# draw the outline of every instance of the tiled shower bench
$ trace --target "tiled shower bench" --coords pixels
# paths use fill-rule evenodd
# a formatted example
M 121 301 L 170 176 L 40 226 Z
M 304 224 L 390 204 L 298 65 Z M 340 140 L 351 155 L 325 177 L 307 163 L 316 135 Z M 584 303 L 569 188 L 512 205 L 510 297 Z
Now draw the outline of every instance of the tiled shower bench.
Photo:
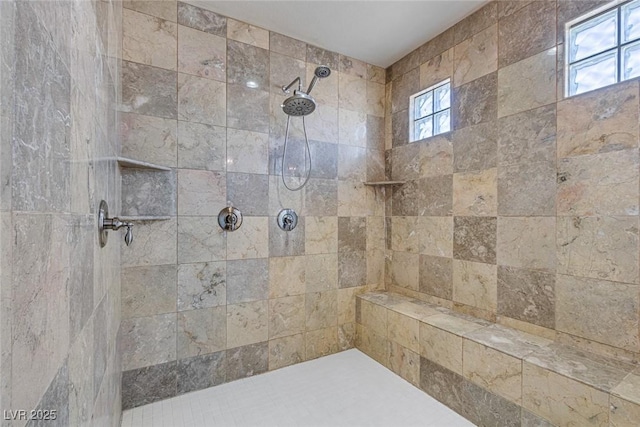
M 356 310 L 357 329 L 356 346 L 363 352 L 477 425 L 493 426 L 640 426 L 640 369 L 637 365 L 589 353 L 536 336 L 459 313 L 398 294 L 377 292 L 358 295 Z

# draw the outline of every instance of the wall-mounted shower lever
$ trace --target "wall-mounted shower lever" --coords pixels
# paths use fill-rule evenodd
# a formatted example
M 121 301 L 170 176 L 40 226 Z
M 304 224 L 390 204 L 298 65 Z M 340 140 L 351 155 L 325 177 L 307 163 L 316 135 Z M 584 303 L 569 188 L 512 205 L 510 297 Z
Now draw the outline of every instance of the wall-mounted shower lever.
M 127 227 L 127 230 L 125 234 L 124 240 L 127 246 L 131 245 L 133 238 L 133 223 L 121 221 L 118 217 L 110 218 L 108 216 L 108 206 L 106 202 L 102 200 L 99 207 L 98 216 L 98 225 L 100 246 L 103 247 L 106 245 L 108 236 L 108 230 L 118 230 L 123 227 Z
M 297 226 L 298 218 L 296 213 L 293 209 L 282 209 L 277 217 L 277 221 L 280 228 L 285 231 L 291 231 Z
M 225 208 L 224 208 L 219 212 L 218 219 L 219 226 L 226 231 L 234 231 L 241 227 L 242 221 L 242 215 L 240 211 L 236 208 L 230 206 Z

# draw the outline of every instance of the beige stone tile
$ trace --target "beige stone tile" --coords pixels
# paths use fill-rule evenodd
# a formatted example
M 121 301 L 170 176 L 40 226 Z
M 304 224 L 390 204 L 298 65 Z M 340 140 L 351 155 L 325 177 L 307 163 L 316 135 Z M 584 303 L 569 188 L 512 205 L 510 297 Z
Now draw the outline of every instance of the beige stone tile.
M 305 306 L 306 330 L 309 331 L 325 328 L 337 325 L 337 290 L 312 293 L 307 293 L 305 297 Z
M 499 265 L 503 265 L 533 269 L 539 269 L 554 270 L 556 266 L 555 252 L 556 238 L 556 217 L 499 217 L 498 222 L 497 247 L 497 260 Z
M 422 322 L 448 332 L 461 336 L 491 325 L 491 322 L 484 321 L 477 318 L 449 311 L 448 313 L 437 314 L 421 319 Z
M 585 216 L 604 215 L 637 215 L 639 211 L 638 202 L 638 171 L 639 161 L 637 149 L 559 159 L 558 166 L 557 209 L 558 215 L 581 215 Z
M 239 172 L 259 174 L 268 174 L 268 161 L 269 155 L 268 151 L 269 145 L 269 135 L 257 132 L 253 132 L 233 129 L 227 129 L 227 171 L 232 172 Z
M 123 46 L 122 51 L 124 60 L 135 62 L 176 71 L 176 64 L 178 29 L 176 24 L 159 18 L 140 13 L 127 9 L 123 9 L 123 36 L 122 40 Z
M 261 28 L 239 21 L 233 19 L 227 18 L 227 38 L 269 50 L 269 32 Z
M 177 316 L 177 357 L 182 358 L 191 357 L 223 350 L 226 348 L 227 335 L 226 320 L 226 307 L 222 306 L 210 308 L 185 311 L 179 312 Z
M 267 258 L 269 254 L 269 217 L 250 217 L 248 216 L 243 219 L 242 227 L 233 232 L 233 236 L 227 239 L 227 259 Z
M 523 367 L 523 388 L 522 401 L 523 407 L 535 414 L 545 418 L 558 426 L 607 426 L 609 422 L 609 415 L 608 394 L 552 372 L 524 362 Z
M 367 135 L 366 122 L 366 113 L 357 111 L 353 111 L 341 108 L 340 107 L 338 116 L 339 124 L 339 143 L 345 145 L 349 145 L 366 148 Z
M 564 274 L 610 280 L 618 282 L 639 283 L 638 264 L 637 265 L 639 247 L 638 236 L 638 222 L 636 217 L 559 217 L 557 227 L 557 246 L 558 272 Z
M 611 392 L 612 395 L 619 397 L 637 405 L 640 405 L 640 368 L 637 368 L 632 372 L 627 375 L 619 385 L 614 388 Z
M 555 102 L 556 98 L 555 86 L 556 76 L 556 59 L 555 48 L 551 51 L 545 51 L 531 57 L 502 68 L 498 72 L 498 118 L 535 108 Z
M 291 257 L 271 257 L 269 260 L 269 298 L 278 298 L 295 295 L 300 295 L 305 293 L 305 256 L 293 256 Z
M 122 140 L 122 156 L 146 161 L 170 167 L 175 167 L 177 162 L 177 122 L 173 120 L 156 117 L 140 115 L 132 113 L 121 113 L 120 133 Z
M 217 126 L 212 126 L 204 124 L 178 121 L 178 167 L 183 168 L 225 171 L 226 167 L 226 128 Z
M 405 252 L 394 251 L 391 258 L 387 260 L 387 280 L 389 284 L 400 287 L 417 291 L 419 288 L 419 255 Z
M 305 254 L 324 254 L 333 253 L 338 250 L 338 218 L 331 216 L 309 216 L 305 218 Z
M 453 257 L 453 217 L 418 217 L 417 222 L 417 234 L 420 240 L 419 252 L 422 254 L 445 257 Z
M 123 8 L 133 10 L 154 16 L 156 16 L 176 23 L 177 17 L 177 12 L 176 1 L 170 0 L 157 1 L 145 0 L 123 0 Z
M 305 329 L 305 299 L 304 295 L 295 296 L 273 299 L 269 301 L 269 338 L 279 338 L 302 333 Z
M 305 343 L 304 334 L 298 334 L 275 339 L 269 340 L 269 370 L 277 369 L 299 363 L 305 360 Z
M 632 427 L 636 425 L 640 419 L 640 405 L 628 401 L 611 395 L 610 402 L 610 407 L 611 409 L 609 417 L 609 422 L 611 427 Z
M 164 221 L 144 222 L 136 224 L 135 233 L 135 244 L 122 250 L 123 267 L 149 265 L 176 264 L 176 256 L 177 244 L 176 240 L 177 226 L 176 218 Z
M 122 361 L 124 371 L 162 363 L 175 359 L 176 355 L 176 313 L 170 313 L 153 316 L 127 319 L 122 322 L 121 331 Z M 14 370 L 18 365 L 14 362 Z
M 456 45 L 454 49 L 454 67 L 453 86 L 456 87 L 469 82 L 497 70 L 498 60 L 498 25 L 495 24 L 465 40 Z
M 640 306 L 638 285 L 630 285 L 602 280 L 575 277 L 558 274 L 556 285 L 556 326 L 557 330 L 629 350 L 638 351 L 640 347 L 638 332 L 639 323 L 638 310 Z
M 221 126 L 225 126 L 227 113 L 226 102 L 226 85 L 222 82 L 215 81 L 208 79 L 186 74 L 178 73 L 178 118 L 182 120 L 207 124 Z
M 337 293 L 338 315 L 338 325 L 356 322 L 356 295 L 364 291 L 364 287 L 354 287 L 350 288 L 338 289 Z
M 304 257 L 305 261 L 305 292 L 319 292 L 338 288 L 338 256 L 335 252 L 331 254 L 327 254 L 307 255 Z
M 371 195 L 376 190 L 371 187 L 366 186 L 360 181 L 338 181 L 338 205 L 337 209 L 338 216 L 367 216 L 375 214 L 375 200 Z
M 415 352 L 419 352 L 419 322 L 418 320 L 391 310 L 389 310 L 387 314 L 388 330 L 388 339 Z
M 305 359 L 309 360 L 328 355 L 337 352 L 338 347 L 337 340 L 337 327 L 327 327 L 329 328 L 319 329 L 305 333 Z
M 385 105 L 385 85 L 370 81 L 367 81 L 366 85 L 367 99 L 367 109 L 366 107 L 367 114 L 373 115 L 379 117 L 384 117 Z
M 387 309 L 381 306 L 362 299 L 361 303 L 360 314 L 360 323 L 365 327 L 369 329 L 373 332 L 385 338 L 387 337 Z
M 462 337 L 453 334 L 424 323 L 420 323 L 419 331 L 420 341 L 420 355 L 458 374 L 462 375 Z
M 388 356 L 388 342 L 385 335 L 378 334 L 365 326 L 358 324 L 356 327 L 356 347 L 378 362 L 386 366 L 389 360 Z
M 522 365 L 521 360 L 476 343 L 465 339 L 463 343 L 463 373 L 464 377 L 488 390 L 505 398 L 517 404 L 521 404 L 522 384 Z
M 193 29 L 180 25 L 178 29 L 178 71 L 182 73 L 190 74 L 223 82 L 226 81 L 226 73 L 227 69 L 226 58 L 227 54 L 226 45 L 226 39 L 209 33 Z
M 389 368 L 394 372 L 415 386 L 419 388 L 420 377 L 419 373 L 420 369 L 420 355 L 394 342 L 389 341 L 389 351 L 388 358 Z
M 454 49 L 450 49 L 432 58 L 420 66 L 420 88 L 424 89 L 444 81 L 445 79 L 453 77 L 454 63 Z
M 339 73 L 339 108 L 354 111 L 366 111 L 367 107 L 367 83 L 365 79 L 352 75 L 344 73 Z
M 121 278 L 122 288 L 122 318 L 141 317 L 172 312 L 176 312 L 176 294 L 177 274 L 175 265 L 166 265 L 162 266 L 150 266 L 127 268 L 122 270 Z
M 415 217 L 391 216 L 391 249 L 395 251 L 415 253 L 419 253 L 421 242 L 419 234 L 418 223 L 419 218 Z M 432 241 L 442 237 L 436 234 L 439 231 L 437 227 L 438 218 L 432 221 L 434 224 L 427 224 L 434 235 Z M 437 240 L 432 245 L 437 246 Z
M 367 236 L 366 249 L 368 250 L 381 249 L 385 249 L 385 218 L 381 216 L 374 217 L 366 217 L 366 224 Z
M 453 170 L 453 148 L 451 139 L 447 136 L 440 135 L 430 138 L 425 142 L 418 142 L 397 147 L 392 150 L 391 155 L 391 160 L 393 165 L 392 176 L 393 180 L 413 180 L 427 177 L 451 174 Z
M 211 216 L 216 215 L 219 210 L 226 205 L 227 200 L 226 195 L 226 182 L 224 173 L 200 170 L 178 169 L 178 215 L 203 216 Z
M 234 305 L 227 305 L 227 348 L 233 348 L 268 340 L 268 301 L 256 301 L 254 302 L 245 303 Z
M 497 215 L 497 168 L 492 168 L 481 171 L 465 173 L 459 173 L 453 174 L 453 214 L 459 216 L 493 216 Z
M 487 264 L 460 260 L 453 260 L 453 300 L 459 302 L 472 306 L 495 312 L 497 305 L 497 269 L 496 265 Z
M 639 128 L 639 117 L 638 82 L 633 81 L 602 89 L 566 99 L 558 103 L 557 113 L 558 117 L 557 139 L 558 153 L 559 158 L 621 150 L 638 147 Z

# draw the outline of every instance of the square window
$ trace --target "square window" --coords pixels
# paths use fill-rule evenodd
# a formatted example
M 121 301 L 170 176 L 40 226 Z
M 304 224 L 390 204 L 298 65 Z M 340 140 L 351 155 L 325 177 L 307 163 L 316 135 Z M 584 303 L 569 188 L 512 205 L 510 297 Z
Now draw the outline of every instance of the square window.
M 566 52 L 566 95 L 571 96 L 583 93 L 629 79 L 640 76 L 640 0 L 626 1 L 617 0 L 612 3 L 601 8 L 566 25 L 566 30 L 568 45 Z
M 416 141 L 446 132 L 450 131 L 450 120 L 451 90 L 449 78 L 440 83 L 411 96 L 410 99 L 410 142 Z

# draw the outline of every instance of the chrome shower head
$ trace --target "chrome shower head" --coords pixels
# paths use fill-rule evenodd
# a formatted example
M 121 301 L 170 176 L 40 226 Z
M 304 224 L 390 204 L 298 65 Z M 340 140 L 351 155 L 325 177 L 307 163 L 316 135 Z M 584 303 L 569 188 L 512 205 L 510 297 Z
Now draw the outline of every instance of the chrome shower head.
M 314 87 L 319 77 L 320 78 L 324 78 L 328 77 L 331 73 L 331 69 L 327 66 L 321 65 L 316 68 L 314 72 L 314 76 L 306 92 L 308 95 Z
M 286 99 L 282 104 L 282 108 L 285 113 L 290 116 L 305 116 L 311 114 L 315 110 L 316 106 L 316 102 L 311 96 L 300 91 L 294 91 L 294 95 Z

